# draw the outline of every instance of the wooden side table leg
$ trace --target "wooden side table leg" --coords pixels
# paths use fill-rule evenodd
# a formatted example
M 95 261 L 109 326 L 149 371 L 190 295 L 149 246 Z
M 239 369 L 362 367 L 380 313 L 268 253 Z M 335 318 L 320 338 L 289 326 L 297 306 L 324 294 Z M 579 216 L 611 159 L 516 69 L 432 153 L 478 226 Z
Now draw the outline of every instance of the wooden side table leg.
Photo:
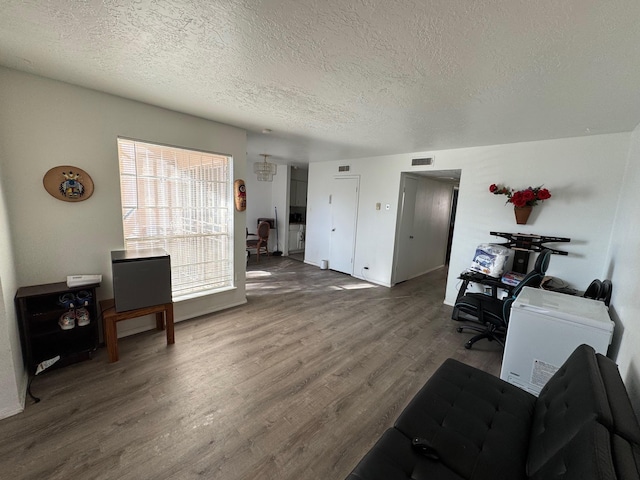
M 156 326 L 157 330 L 164 330 L 165 328 L 165 323 L 164 316 L 163 312 L 158 312 L 155 314 L 156 318 Z
M 104 327 L 105 341 L 107 348 L 109 360 L 110 363 L 117 362 L 119 358 L 117 340 L 117 329 L 115 320 L 111 317 L 105 317 L 103 325 Z
M 175 344 L 174 325 L 173 303 L 171 303 L 166 305 L 165 313 L 166 319 L 166 324 L 167 344 Z

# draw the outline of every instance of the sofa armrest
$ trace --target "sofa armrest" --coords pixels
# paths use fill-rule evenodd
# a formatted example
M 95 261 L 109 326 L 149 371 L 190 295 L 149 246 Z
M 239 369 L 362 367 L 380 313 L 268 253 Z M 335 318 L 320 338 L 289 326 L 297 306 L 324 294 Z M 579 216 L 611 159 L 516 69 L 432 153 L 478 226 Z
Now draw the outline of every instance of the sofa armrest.
M 529 480 L 621 480 L 625 477 L 617 477 L 612 454 L 612 437 L 609 431 L 601 424 L 594 420 L 587 423 L 577 432 L 575 436 L 556 452 L 533 474 L 529 476 Z
M 612 423 L 609 427 L 611 431 L 630 441 L 640 444 L 640 428 L 624 384 L 620 375 L 616 364 L 610 359 L 600 354 L 596 354 L 597 362 L 603 382 L 612 416 Z
M 640 446 L 637 445 L 618 435 L 614 434 L 612 437 L 612 453 L 615 471 L 619 480 L 636 480 L 640 479 Z

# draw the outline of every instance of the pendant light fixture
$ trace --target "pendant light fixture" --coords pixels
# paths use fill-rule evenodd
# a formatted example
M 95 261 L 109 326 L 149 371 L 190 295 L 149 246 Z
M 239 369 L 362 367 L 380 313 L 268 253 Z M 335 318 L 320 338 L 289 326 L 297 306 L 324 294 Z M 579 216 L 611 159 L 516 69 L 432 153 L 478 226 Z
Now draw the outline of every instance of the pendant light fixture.
M 273 177 L 277 172 L 277 168 L 276 164 L 267 162 L 268 154 L 259 154 L 264 157 L 264 162 L 254 162 L 254 171 L 257 175 L 257 180 L 262 181 L 273 182 Z

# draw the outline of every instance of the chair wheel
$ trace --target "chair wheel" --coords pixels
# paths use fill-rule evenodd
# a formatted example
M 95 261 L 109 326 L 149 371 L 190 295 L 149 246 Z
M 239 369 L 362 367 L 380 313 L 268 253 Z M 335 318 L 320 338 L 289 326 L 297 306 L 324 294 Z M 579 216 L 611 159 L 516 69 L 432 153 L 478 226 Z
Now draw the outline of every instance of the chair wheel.
M 472 343 L 470 342 L 466 342 L 464 346 L 467 349 L 471 349 L 472 345 Z
M 457 327 L 456 331 L 459 333 L 462 333 L 463 332 L 463 328 L 461 327 Z

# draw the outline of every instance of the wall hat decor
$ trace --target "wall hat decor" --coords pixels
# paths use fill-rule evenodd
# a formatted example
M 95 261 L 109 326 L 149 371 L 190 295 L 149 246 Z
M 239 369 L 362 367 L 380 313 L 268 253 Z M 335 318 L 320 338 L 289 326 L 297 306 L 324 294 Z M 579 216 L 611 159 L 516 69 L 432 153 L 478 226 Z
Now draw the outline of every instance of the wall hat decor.
M 43 178 L 43 185 L 47 192 L 55 198 L 63 201 L 72 202 L 77 202 L 87 200 L 93 193 L 94 189 L 94 185 L 92 180 L 88 173 L 78 167 L 70 166 L 56 166 L 47 171 Z
M 530 187 L 520 190 L 514 190 L 509 187 L 493 184 L 489 186 L 489 191 L 495 195 L 506 195 L 507 199 L 506 203 L 512 203 L 514 206 L 514 212 L 517 224 L 526 224 L 533 207 L 537 205 L 539 201 L 543 201 L 552 197 L 549 190 L 541 186 L 535 187 Z
M 235 205 L 236 210 L 241 212 L 246 210 L 246 186 L 244 180 L 240 179 L 236 179 L 234 183 L 234 187 Z

